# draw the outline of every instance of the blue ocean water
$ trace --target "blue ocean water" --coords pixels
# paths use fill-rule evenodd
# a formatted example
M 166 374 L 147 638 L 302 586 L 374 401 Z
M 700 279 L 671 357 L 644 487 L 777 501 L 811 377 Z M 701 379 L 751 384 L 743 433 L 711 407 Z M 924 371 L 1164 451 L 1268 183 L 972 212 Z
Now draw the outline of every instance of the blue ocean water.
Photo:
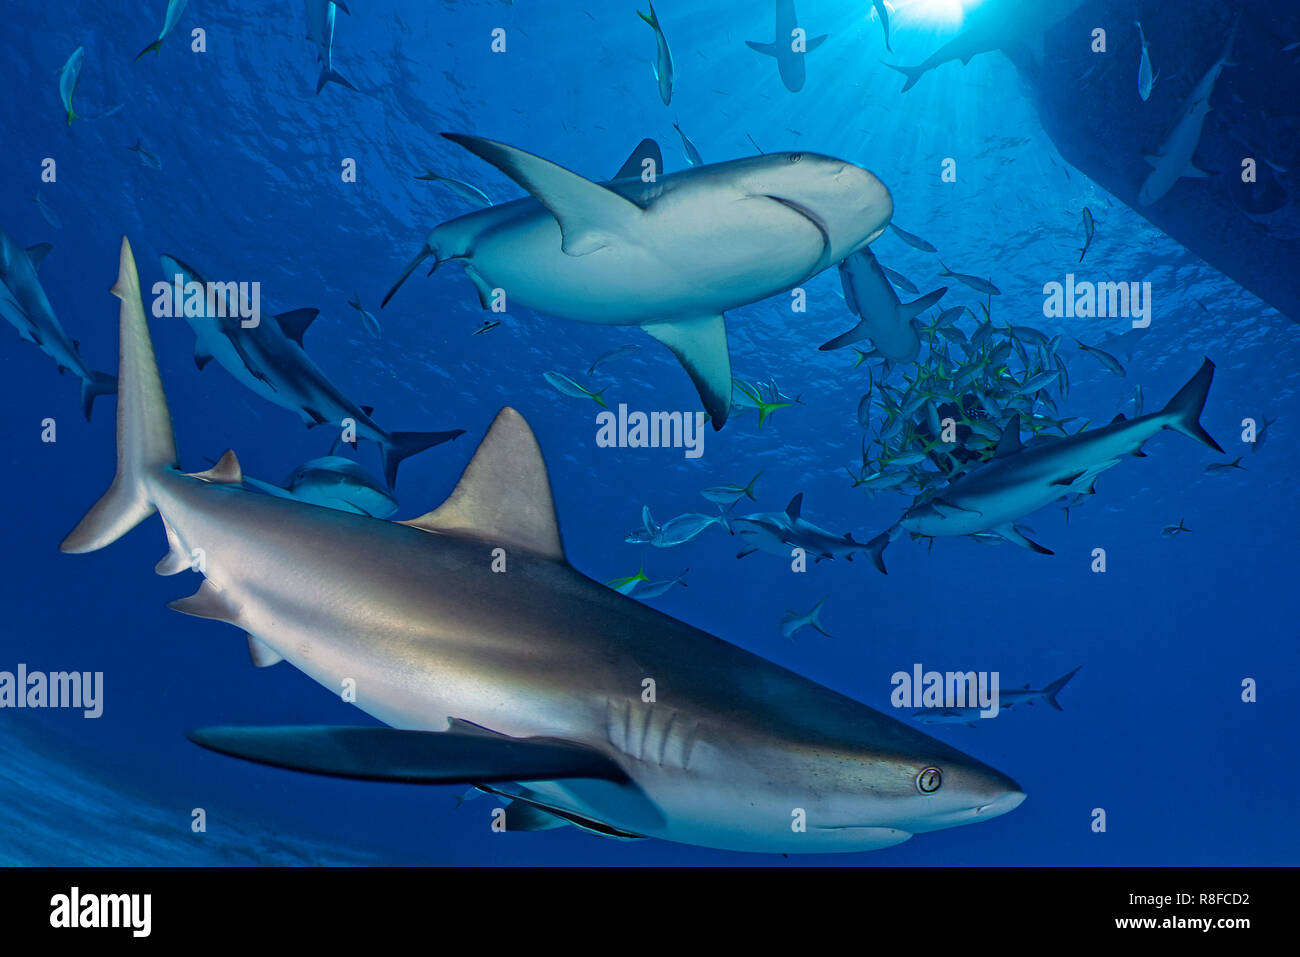
M 409 459 L 396 486 L 403 518 L 441 503 L 501 406 L 520 409 L 544 449 L 569 561 L 592 578 L 689 576 L 654 606 L 885 712 L 897 670 L 997 670 L 1005 687 L 1038 686 L 1082 665 L 1059 699 L 1064 710 L 1020 708 L 992 721 L 927 730 L 1018 780 L 1029 797 L 1018 810 L 986 823 L 927 834 L 867 856 L 760 857 L 658 842 L 619 843 L 573 830 L 494 834 L 490 798 L 457 804 L 463 789 L 338 781 L 243 764 L 196 748 L 182 732 L 205 723 L 352 723 L 355 711 L 287 665 L 254 671 L 240 631 L 167 611 L 193 584 L 151 574 L 166 545 L 157 520 L 90 556 L 60 555 L 57 544 L 109 483 L 115 451 L 109 398 L 83 421 L 76 380 L 5 328 L 0 395 L 10 426 L 4 467 L 8 563 L 0 669 L 103 671 L 104 716 L 89 721 L 74 711 L 0 710 L 0 841 L 6 863 L 786 864 L 1285 864 L 1298 857 L 1293 805 L 1297 646 L 1292 593 L 1298 511 L 1291 490 L 1300 328 L 1071 169 L 1039 125 L 1025 78 L 998 52 L 942 67 L 901 95 L 867 2 L 802 0 L 799 18 L 828 41 L 808 58 L 808 84 L 796 95 L 744 41 L 772 37 L 771 3 L 665 1 L 657 10 L 677 63 L 672 105 L 662 104 L 652 73 L 654 38 L 631 2 L 375 2 L 337 16 L 333 66 L 357 89 L 317 84 L 319 69 L 301 6 L 192 0 L 160 52 L 133 59 L 162 26 L 163 2 L 11 4 L 0 40 L 9 93 L 0 99 L 0 227 L 21 245 L 53 244 L 39 274 L 54 310 L 92 368 L 113 370 L 119 305 L 110 294 L 122 235 L 130 237 L 147 289 L 170 253 L 218 277 L 260 282 L 267 311 L 320 308 L 305 347 L 343 392 L 395 430 L 467 430 L 460 439 Z M 1054 505 L 1027 519 L 1054 556 L 956 538 L 892 544 L 884 577 L 863 560 L 819 562 L 800 575 L 771 554 L 737 559 L 738 541 L 716 527 L 673 551 L 625 543 L 647 505 L 659 519 L 709 509 L 699 490 L 760 476 L 753 510 L 780 510 L 800 492 L 808 519 L 862 542 L 894 523 L 910 499 L 851 488 L 864 434 L 855 414 L 872 364 L 816 346 L 852 326 L 833 268 L 806 282 L 806 313 L 784 293 L 727 315 L 733 371 L 801 399 L 760 426 L 753 412 L 740 413 L 691 460 L 678 450 L 598 448 L 594 403 L 557 393 L 542 374 L 560 371 L 635 409 L 698 409 L 696 391 L 671 355 L 636 329 L 586 325 L 518 309 L 492 316 L 455 265 L 412 277 L 385 310 L 378 303 L 434 225 L 470 210 L 454 193 L 414 178 L 430 167 L 505 201 L 522 194 L 506 177 L 437 134 L 462 131 L 508 142 L 600 181 L 613 175 L 642 137 L 658 139 L 669 173 L 687 167 L 676 122 L 711 163 L 764 151 L 803 150 L 844 158 L 874 171 L 893 193 L 895 223 L 940 247 L 927 255 L 887 232 L 872 248 L 923 292 L 948 282 L 947 306 L 989 302 L 938 273 L 943 264 L 996 282 L 991 318 L 1062 335 L 1071 384 L 1060 414 L 1100 424 L 1131 408 L 1139 384 L 1148 411 L 1165 403 L 1208 355 L 1218 367 L 1201 422 L 1228 452 L 1224 458 L 1170 431 L 1100 478 L 1096 495 L 1068 515 Z M 232 447 L 249 475 L 276 480 L 332 443 L 239 385 L 220 367 L 194 368 L 192 332 L 182 320 L 155 319 L 151 326 L 183 465 L 194 471 Z M 1042 286 L 1066 276 L 1152 282 L 1154 318 L 1116 375 L 1072 347 L 1129 331 L 1129 319 L 1046 319 Z M 951 3 L 897 3 L 891 62 L 917 63 L 961 29 Z M 58 70 L 79 45 L 86 50 L 70 126 L 59 99 Z M 826 594 L 825 629 L 781 636 L 782 612 L 809 609 Z M 1241 441 L 1243 419 L 1278 419 L 1258 450 Z M 382 337 L 369 336 L 348 301 L 356 294 L 382 324 Z M 586 376 L 594 358 L 626 342 L 644 347 Z M 1097 222 L 1092 249 L 1078 264 L 1084 206 Z M 356 458 L 377 473 L 376 448 L 363 442 Z M 128 148 L 138 142 L 159 158 L 156 170 Z M 1240 455 L 1245 471 L 1204 472 Z M 206 810 L 207 832 L 191 831 L 192 809 Z M 56 420 L 57 442 L 42 442 L 43 420 Z M 1244 680 L 1258 682 L 1258 701 L 1242 702 Z M 206 52 L 190 50 L 193 29 L 205 30 Z M 1095 548 L 1106 549 L 1106 573 L 1092 572 Z M 58 164 L 55 182 L 41 181 L 46 158 Z M 1132 16 L 1098 10 L 1126 29 Z M 1161 536 L 1182 519 L 1191 533 Z M 502 325 L 475 336 L 486 315 Z

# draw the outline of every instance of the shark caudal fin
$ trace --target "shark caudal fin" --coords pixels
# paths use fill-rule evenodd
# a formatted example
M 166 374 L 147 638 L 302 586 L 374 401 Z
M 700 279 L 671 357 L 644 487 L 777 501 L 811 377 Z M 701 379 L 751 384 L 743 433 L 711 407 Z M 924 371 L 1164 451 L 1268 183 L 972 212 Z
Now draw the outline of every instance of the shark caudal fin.
M 121 249 L 119 277 L 111 292 L 121 300 L 119 327 L 120 346 L 119 393 L 117 408 L 117 470 L 110 488 L 59 546 L 62 551 L 72 553 L 90 552 L 112 543 L 156 511 L 149 497 L 147 478 L 150 471 L 178 465 L 170 416 L 159 375 L 142 302 L 137 269 L 129 243 L 124 237 Z
M 137 62 L 147 54 L 151 52 L 159 53 L 163 43 L 163 38 L 159 38 L 148 45 L 138 53 L 135 59 Z
M 356 88 L 340 74 L 327 64 L 323 63 L 316 90 L 317 96 L 321 93 L 325 86 L 329 82 L 333 82 L 345 87 L 350 90 L 356 92 Z
M 902 88 L 901 92 L 905 92 L 912 88 L 926 71 L 926 68 L 921 66 L 911 67 L 898 66 L 881 61 L 886 66 L 904 75 L 906 80 Z
M 1048 685 L 1043 691 L 1045 699 L 1051 706 L 1057 710 L 1064 710 L 1056 700 L 1056 696 L 1077 672 L 1080 666 Z
M 883 559 L 883 554 L 885 549 L 892 540 L 892 529 L 879 534 L 866 543 L 865 548 L 874 566 L 883 574 L 888 574 Z
M 440 432 L 391 432 L 381 446 L 383 473 L 390 489 L 395 487 L 398 466 L 408 457 L 448 441 L 453 440 L 464 433 L 463 429 Z
M 1167 404 L 1161 412 L 1167 418 L 1164 427 L 1191 437 L 1220 453 L 1224 451 L 1199 423 L 1199 417 L 1203 409 L 1213 377 L 1215 365 L 1206 357 L 1199 369 Z
M 83 413 L 87 421 L 91 421 L 93 402 L 99 396 L 117 394 L 117 377 L 106 373 L 92 372 L 91 378 L 83 381 L 82 392 L 82 401 Z

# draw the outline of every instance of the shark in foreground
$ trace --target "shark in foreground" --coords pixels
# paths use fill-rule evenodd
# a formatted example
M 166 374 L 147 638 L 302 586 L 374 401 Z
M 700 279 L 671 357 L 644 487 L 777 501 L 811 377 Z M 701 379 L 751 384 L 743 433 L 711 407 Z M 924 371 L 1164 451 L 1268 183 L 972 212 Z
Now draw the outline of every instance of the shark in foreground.
M 1206 357 L 1199 369 L 1161 410 L 1127 420 L 1121 413 L 1108 425 L 1061 438 L 1043 438 L 1021 445 L 1019 413 L 1013 416 L 1003 432 L 993 458 L 940 490 L 936 495 L 913 505 L 896 525 L 867 544 L 875 566 L 884 573 L 883 550 L 903 530 L 922 536 L 957 536 L 993 532 L 1014 543 L 1046 555 L 1053 552 L 1028 539 L 1014 524 L 1017 520 L 1065 496 L 1093 493 L 1096 477 L 1120 463 L 1125 456 L 1144 456 L 1141 445 L 1163 429 L 1178 431 L 1222 454 L 1223 450 L 1198 422 L 1213 378 L 1215 365 Z
M 286 660 L 330 690 L 353 679 L 360 708 L 390 727 L 213 727 L 190 732 L 192 739 L 208 748 L 264 764 L 347 778 L 477 786 L 512 799 L 505 815 L 526 827 L 577 826 L 618 838 L 650 837 L 723 849 L 774 852 L 862 851 L 897 844 L 915 833 L 989 820 L 1016 808 L 1025 797 L 1014 780 L 908 725 L 619 594 L 575 571 L 565 559 L 545 466 L 533 434 L 517 411 L 502 409 L 451 495 L 439 508 L 407 522 L 387 522 L 246 491 L 233 452 L 202 474 L 181 473 L 129 244 L 124 240 L 115 294 L 120 298 L 121 356 L 117 472 L 110 489 L 61 544 L 66 553 L 102 549 L 157 511 L 172 549 L 156 569 L 165 575 L 189 568 L 191 548 L 205 549 L 204 581 L 196 593 L 171 605 L 184 613 L 231 623 L 246 632 L 256 663 Z M 492 571 L 497 548 L 506 550 L 508 571 Z M 657 701 L 645 703 L 646 679 L 654 679 Z
M 723 313 L 795 287 L 872 242 L 886 227 L 894 211 L 890 192 L 876 176 L 852 163 L 812 153 L 777 153 L 700 166 L 663 176 L 659 145 L 644 139 L 610 183 L 595 183 L 549 161 L 510 146 L 472 136 L 442 134 L 508 174 L 532 196 L 471 213 L 439 225 L 384 299 L 385 305 L 425 258 L 461 262 L 486 308 L 502 293 L 514 304 L 575 321 L 607 325 L 637 325 L 672 350 L 694 382 L 715 429 L 723 427 L 731 406 L 732 380 Z
M 204 314 L 184 317 L 196 335 L 195 362 L 200 372 L 213 358 L 242 385 L 276 405 L 297 413 L 309 428 L 327 423 L 342 429 L 345 419 L 353 420 L 357 437 L 376 442 L 380 447 L 384 476 L 390 488 L 395 485 L 398 466 L 405 458 L 458 437 L 464 430 L 433 432 L 388 432 L 372 420 L 370 407 L 359 406 L 343 395 L 305 351 L 302 337 L 319 312 L 315 308 L 298 309 L 245 328 L 232 291 L 223 309 L 215 299 L 205 300 Z M 179 276 L 185 284 L 196 283 L 208 290 L 216 287 L 190 266 L 168 254 L 161 257 L 164 276 L 169 283 Z
M 0 229 L 0 315 L 18 330 L 21 338 L 35 344 L 56 363 L 60 373 L 71 371 L 82 381 L 82 409 L 86 419 L 90 420 L 95 397 L 115 393 L 117 384 L 114 376 L 90 370 L 81 356 L 79 344 L 68 337 L 56 316 L 37 275 L 37 268 L 52 248 L 48 243 L 24 249 Z

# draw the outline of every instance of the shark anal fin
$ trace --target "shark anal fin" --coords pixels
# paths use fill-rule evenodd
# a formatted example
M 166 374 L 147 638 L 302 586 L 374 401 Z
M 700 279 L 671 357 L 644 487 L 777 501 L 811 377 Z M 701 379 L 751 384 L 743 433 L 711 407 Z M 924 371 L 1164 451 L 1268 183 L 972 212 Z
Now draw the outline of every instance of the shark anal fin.
M 449 498 L 438 508 L 401 524 L 435 533 L 460 534 L 506 545 L 517 545 L 550 558 L 563 560 L 564 556 L 548 475 L 537 441 L 523 417 L 508 406 L 499 413 Z
M 721 314 L 705 317 L 649 323 L 642 325 L 643 330 L 669 348 L 676 356 L 694 383 L 715 430 L 721 429 L 728 418 L 733 390 L 725 323 Z
M 618 764 L 593 749 L 558 741 L 405 730 L 383 727 L 295 726 L 226 726 L 195 729 L 187 734 L 191 740 L 205 748 L 256 763 L 315 774 L 352 779 L 423 784 L 479 783 L 575 779 L 594 779 L 622 783 L 628 779 Z
M 618 194 L 554 163 L 508 145 L 477 137 L 444 132 L 444 137 L 464 147 L 498 168 L 530 193 L 555 216 L 562 233 L 562 249 L 567 255 L 578 256 L 587 255 L 609 244 L 635 224 L 643 213 L 640 207 Z
M 38 268 L 53 248 L 50 243 L 40 243 L 27 248 L 26 252 L 31 263 L 34 269 Z

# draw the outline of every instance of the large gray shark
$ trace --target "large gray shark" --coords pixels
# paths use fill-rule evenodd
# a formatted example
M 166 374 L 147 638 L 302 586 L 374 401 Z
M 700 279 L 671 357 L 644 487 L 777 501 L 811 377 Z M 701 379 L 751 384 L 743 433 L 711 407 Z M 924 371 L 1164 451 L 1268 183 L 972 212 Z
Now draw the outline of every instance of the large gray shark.
M 372 420 L 370 408 L 357 405 L 341 393 L 303 349 L 302 336 L 319 312 L 314 309 L 298 309 L 246 328 L 232 303 L 213 311 L 214 300 L 205 301 L 204 314 L 184 317 L 196 334 L 195 363 L 201 371 L 213 358 L 244 386 L 273 403 L 298 414 L 309 428 L 328 423 L 341 429 L 345 418 L 355 422 L 356 437 L 376 442 L 380 446 L 384 476 L 391 488 L 395 483 L 398 466 L 407 457 L 460 436 L 464 429 L 439 432 L 387 432 Z M 215 288 L 191 267 L 171 255 L 161 256 L 165 279 L 171 284 L 180 275 L 184 284 L 195 282 L 207 289 Z
M 398 502 L 357 463 L 341 456 L 331 455 L 311 460 L 295 468 L 282 486 L 244 476 L 243 481 L 245 485 L 275 496 L 294 499 L 306 503 L 379 518 L 387 518 L 397 510 Z
M 801 517 L 802 492 L 793 497 L 784 512 L 757 513 L 731 519 L 732 530 L 746 539 L 746 543 L 736 557 L 744 557 L 759 550 L 789 558 L 793 547 L 801 548 L 816 561 L 841 557 L 851 562 L 853 553 L 867 550 L 866 544 L 853 541 L 851 534 L 837 536 Z
M 919 355 L 920 343 L 915 317 L 941 299 L 948 287 L 942 287 L 905 305 L 901 303 L 884 271 L 869 248 L 863 248 L 840 263 L 839 271 L 846 303 L 860 321 L 853 329 L 823 344 L 821 350 L 834 350 L 870 337 L 875 350 L 890 365 L 912 361 Z
M 443 134 L 499 168 L 533 195 L 440 224 L 386 296 L 384 304 L 424 259 L 461 262 L 487 308 L 501 289 L 512 303 L 571 320 L 606 325 L 637 325 L 671 349 L 693 379 L 716 430 L 725 423 L 731 403 L 732 383 L 723 312 L 791 289 L 873 241 L 886 228 L 893 210 L 890 192 L 872 173 L 845 161 L 810 153 L 779 153 L 705 165 L 642 181 L 643 159 L 662 169 L 659 146 L 644 140 L 611 183 L 597 184 L 546 160 L 505 145 L 475 137 Z
M 216 727 L 190 732 L 204 746 L 253 761 L 341 777 L 479 786 L 514 799 L 517 827 L 573 824 L 616 837 L 653 837 L 716 848 L 773 852 L 862 851 L 896 844 L 916 833 L 989 820 L 1016 808 L 1025 796 L 1010 778 L 903 723 L 609 589 L 577 572 L 565 559 L 545 465 L 534 437 L 518 412 L 502 410 L 448 500 L 426 515 L 397 524 L 245 491 L 233 452 L 205 473 L 182 474 L 142 305 L 134 260 L 124 240 L 119 277 L 122 397 L 118 405 L 118 464 L 112 486 L 60 546 L 67 553 L 103 548 L 158 511 L 172 548 L 156 570 L 165 574 L 188 570 L 193 549 L 205 550 L 204 580 L 196 594 L 171 605 L 184 613 L 231 623 L 247 633 L 256 662 L 268 665 L 284 658 L 328 689 L 355 688 L 357 706 L 390 727 Z M 498 548 L 507 555 L 505 571 L 493 559 Z
M 57 364 L 60 373 L 70 370 L 82 380 L 82 407 L 86 420 L 90 419 L 94 400 L 97 396 L 116 393 L 117 382 L 114 376 L 90 370 L 80 355 L 79 344 L 68 337 L 55 315 L 35 271 L 52 247 L 45 243 L 24 250 L 6 233 L 0 230 L 0 315 L 17 329 L 22 339 L 34 343 Z
M 925 73 L 948 61 L 960 60 L 964 67 L 974 56 L 982 53 L 1009 49 L 1016 46 L 1028 46 L 1038 60 L 1042 59 L 1041 53 L 1043 34 L 1083 4 L 1083 0 L 987 0 L 966 13 L 962 33 L 945 44 L 918 66 L 908 67 L 884 64 L 906 76 L 903 93 L 913 87 Z
M 884 573 L 883 549 L 904 530 L 922 536 L 958 536 L 993 531 L 1014 543 L 1047 555 L 1052 552 L 1025 537 L 1015 526 L 1015 521 L 1063 497 L 1091 492 L 1098 475 L 1120 463 L 1125 456 L 1141 455 L 1141 445 L 1164 428 L 1180 432 L 1221 453 L 1222 449 L 1198 423 L 1212 381 L 1215 365 L 1206 357 L 1198 371 L 1161 410 L 1126 420 L 1122 414 L 1108 425 L 1060 438 L 1045 437 L 1024 447 L 1020 442 L 1020 415 L 1014 415 L 1003 432 L 992 459 L 938 491 L 937 495 L 914 504 L 896 525 L 868 543 L 874 564 Z
M 806 81 L 805 55 L 816 49 L 828 38 L 825 34 L 799 42 L 799 29 L 793 0 L 775 0 L 775 38 L 772 44 L 746 40 L 746 45 L 757 52 L 774 58 L 777 62 L 779 74 L 783 83 L 790 92 L 800 92 Z
M 1210 100 L 1217 78 L 1225 66 L 1233 65 L 1230 56 L 1237 28 L 1234 24 L 1223 53 L 1211 66 L 1184 102 L 1172 129 L 1156 154 L 1144 158 L 1152 168 L 1140 189 L 1137 201 L 1142 205 L 1151 205 L 1161 198 L 1183 177 L 1202 178 L 1209 175 L 1194 165 L 1193 159 L 1201 134 L 1205 118 L 1211 109 Z

